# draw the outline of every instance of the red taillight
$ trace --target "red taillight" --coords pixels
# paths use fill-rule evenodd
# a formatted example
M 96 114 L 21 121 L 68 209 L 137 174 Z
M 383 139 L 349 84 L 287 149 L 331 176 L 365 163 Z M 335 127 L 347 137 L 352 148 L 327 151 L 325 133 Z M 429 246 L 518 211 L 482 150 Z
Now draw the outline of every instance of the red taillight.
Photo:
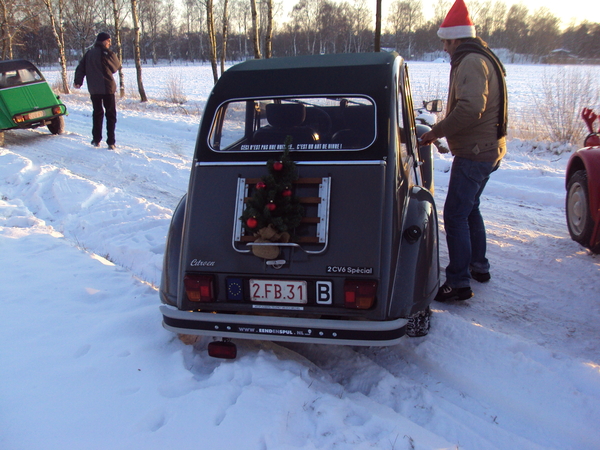
M 213 302 L 214 298 L 213 275 L 206 275 L 186 274 L 184 277 L 184 284 L 186 293 L 189 300 L 195 302 Z
M 374 305 L 377 288 L 377 282 L 370 280 L 345 280 L 344 287 L 344 291 L 345 307 L 359 309 L 369 309 Z
M 227 341 L 214 341 L 208 344 L 208 352 L 209 356 L 218 358 L 229 359 L 235 359 L 237 355 L 237 350 L 236 345 L 231 342 Z
M 54 106 L 52 109 L 52 114 L 57 115 L 57 114 L 61 114 L 61 107 L 59 106 Z

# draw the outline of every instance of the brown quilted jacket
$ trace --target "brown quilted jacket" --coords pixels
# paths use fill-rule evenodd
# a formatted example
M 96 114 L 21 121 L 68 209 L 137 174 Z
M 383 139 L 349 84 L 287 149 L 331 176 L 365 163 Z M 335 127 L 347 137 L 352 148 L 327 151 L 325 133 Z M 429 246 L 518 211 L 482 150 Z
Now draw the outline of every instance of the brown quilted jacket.
M 506 152 L 506 142 L 505 137 L 498 138 L 498 125 L 499 109 L 501 105 L 501 91 L 497 74 L 490 60 L 484 56 L 476 53 L 468 53 L 451 73 L 446 117 L 433 127 L 433 132 L 439 137 L 446 137 L 451 151 L 454 156 L 458 156 L 477 161 L 499 161 Z

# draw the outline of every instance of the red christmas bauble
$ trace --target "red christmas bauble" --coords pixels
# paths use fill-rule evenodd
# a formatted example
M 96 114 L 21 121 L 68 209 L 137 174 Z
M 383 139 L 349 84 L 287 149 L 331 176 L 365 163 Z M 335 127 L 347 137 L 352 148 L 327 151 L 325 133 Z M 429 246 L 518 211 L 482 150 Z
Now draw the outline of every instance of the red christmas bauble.
M 256 188 L 259 189 L 263 189 L 267 186 L 266 185 L 265 183 L 261 181 L 256 184 Z
M 283 163 L 279 161 L 273 163 L 273 169 L 277 171 L 281 171 L 283 168 Z
M 249 228 L 254 228 L 257 226 L 258 222 L 254 217 L 252 217 L 247 219 L 246 224 Z
M 267 204 L 267 209 L 268 207 L 269 211 L 273 211 L 277 208 L 276 207 L 275 203 L 271 203 L 273 202 Z
M 287 189 L 283 191 L 282 194 L 283 197 L 290 197 L 292 195 L 292 191 L 288 189 Z

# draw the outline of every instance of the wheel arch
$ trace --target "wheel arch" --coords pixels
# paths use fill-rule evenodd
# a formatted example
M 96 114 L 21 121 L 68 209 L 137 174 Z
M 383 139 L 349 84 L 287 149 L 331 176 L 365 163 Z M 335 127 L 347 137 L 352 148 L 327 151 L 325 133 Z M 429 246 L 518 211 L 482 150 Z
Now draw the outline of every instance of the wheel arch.
M 181 199 L 174 211 L 172 217 L 167 236 L 163 261 L 163 267 L 159 292 L 162 303 L 177 306 L 177 299 L 179 271 L 183 230 L 186 205 L 187 193 Z
M 411 191 L 402 231 L 400 251 L 398 256 L 389 311 L 389 317 L 406 317 L 426 309 L 433 299 L 439 287 L 440 270 L 439 265 L 439 250 L 438 219 L 434 199 L 428 190 L 415 186 Z

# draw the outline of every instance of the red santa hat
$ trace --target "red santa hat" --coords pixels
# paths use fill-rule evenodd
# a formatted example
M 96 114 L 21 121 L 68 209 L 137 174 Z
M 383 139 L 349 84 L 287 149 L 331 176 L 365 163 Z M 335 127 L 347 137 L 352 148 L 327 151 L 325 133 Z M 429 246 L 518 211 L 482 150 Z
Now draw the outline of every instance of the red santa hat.
M 453 39 L 472 38 L 476 37 L 476 30 L 471 20 L 466 6 L 463 0 L 456 0 L 454 4 L 446 16 L 437 33 L 440 38 L 447 40 Z

